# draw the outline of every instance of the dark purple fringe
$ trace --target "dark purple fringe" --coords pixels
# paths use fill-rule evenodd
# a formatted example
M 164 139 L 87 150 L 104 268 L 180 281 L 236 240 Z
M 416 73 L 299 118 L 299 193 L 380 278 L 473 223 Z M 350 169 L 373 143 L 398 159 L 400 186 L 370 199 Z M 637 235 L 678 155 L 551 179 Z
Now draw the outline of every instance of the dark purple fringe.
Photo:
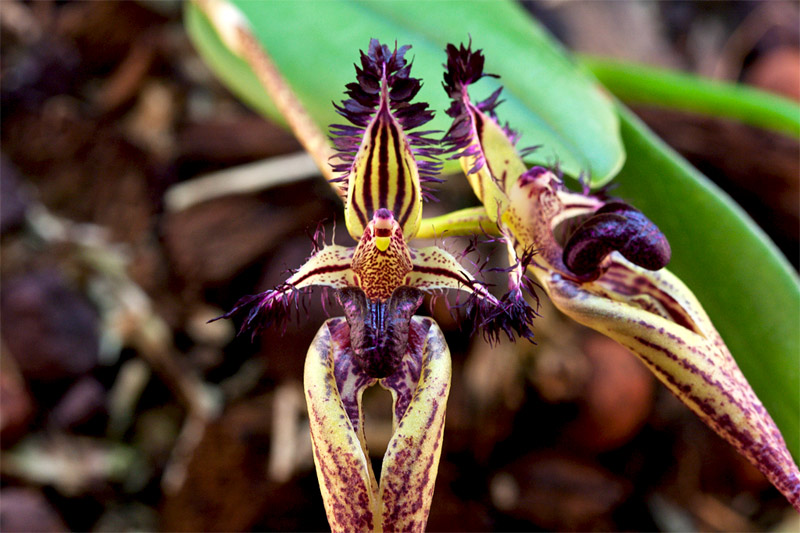
M 402 127 L 414 154 L 416 160 L 421 183 L 442 183 L 438 176 L 443 165 L 437 158 L 442 153 L 438 140 L 429 136 L 439 131 L 409 131 L 428 123 L 435 114 L 425 102 L 410 103 L 421 88 L 421 80 L 410 76 L 412 62 L 406 61 L 405 54 L 412 46 L 402 46 L 391 51 L 387 45 L 381 45 L 377 39 L 371 39 L 367 55 L 361 50 L 361 66 L 355 65 L 357 82 L 347 84 L 345 94 L 349 97 L 339 105 L 333 103 L 337 111 L 353 125 L 335 124 L 330 126 L 331 139 L 337 152 L 336 158 L 341 162 L 331 164 L 333 171 L 342 174 L 330 181 L 346 184 L 357 152 L 362 142 L 364 132 L 380 105 L 382 80 L 385 73 L 389 96 L 389 108 L 393 116 Z M 427 200 L 433 200 L 432 189 L 422 185 L 422 196 Z
M 473 126 L 467 105 L 469 101 L 467 87 L 485 77 L 500 78 L 496 75 L 484 72 L 485 57 L 480 49 L 472 52 L 471 42 L 465 47 L 462 43 L 458 48 L 449 43 L 446 48 L 447 60 L 443 86 L 452 101 L 446 113 L 455 120 L 443 138 L 444 152 L 450 160 L 470 156 L 478 156 L 475 164 L 468 170 L 469 174 L 479 171 L 486 162 L 480 151 L 479 146 L 473 143 L 474 139 L 472 132 Z M 497 122 L 496 108 L 504 101 L 499 98 L 503 88 L 500 87 L 484 100 L 473 104 L 479 110 Z M 519 132 L 512 129 L 507 122 L 501 128 L 513 146 L 520 138 Z M 519 151 L 521 157 L 525 157 L 540 147 L 539 146 L 525 147 Z

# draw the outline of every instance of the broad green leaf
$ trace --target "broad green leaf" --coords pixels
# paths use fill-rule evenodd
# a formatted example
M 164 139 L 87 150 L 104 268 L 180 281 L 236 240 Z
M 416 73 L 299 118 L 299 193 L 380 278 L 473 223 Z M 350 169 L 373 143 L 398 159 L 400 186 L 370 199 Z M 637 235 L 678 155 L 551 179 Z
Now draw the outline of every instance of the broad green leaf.
M 800 456 L 800 331 L 797 326 L 800 313 L 800 288 L 797 277 L 790 265 L 770 240 L 729 197 L 660 140 L 628 110 L 620 107 L 622 134 L 628 155 L 626 163 L 614 182 L 620 186 L 613 193 L 628 200 L 655 222 L 668 238 L 673 252 L 669 268 L 684 281 L 700 300 L 753 388 L 779 427 L 795 460 Z
M 467 42 L 472 35 L 475 47 L 484 49 L 487 57 L 487 71 L 501 75 L 504 88 L 503 116 L 513 118 L 514 127 L 524 133 L 518 146 L 543 145 L 526 160 L 531 164 L 558 165 L 569 175 L 588 173 L 595 184 L 605 183 L 617 173 L 625 158 L 618 131 L 619 125 L 611 103 L 594 81 L 582 75 L 572 62 L 522 8 L 511 2 L 343 2 L 339 1 L 263 2 L 234 1 L 251 25 L 255 34 L 321 128 L 344 120 L 335 113 L 331 101 L 341 101 L 345 85 L 354 80 L 353 63 L 358 62 L 358 50 L 365 49 L 372 37 L 388 43 L 412 44 L 413 74 L 426 82 L 418 96 L 438 111 L 437 117 L 425 128 L 447 130 L 450 121 L 443 111 L 450 105 L 441 87 L 444 46 L 449 42 Z M 200 52 L 225 82 L 246 101 L 260 111 L 278 119 L 266 93 L 257 89 L 258 82 L 245 63 L 226 50 L 210 25 L 191 4 L 187 13 L 187 27 Z M 487 97 L 501 82 L 487 78 L 480 84 L 474 97 Z M 447 169 L 455 171 L 458 164 L 450 162 Z

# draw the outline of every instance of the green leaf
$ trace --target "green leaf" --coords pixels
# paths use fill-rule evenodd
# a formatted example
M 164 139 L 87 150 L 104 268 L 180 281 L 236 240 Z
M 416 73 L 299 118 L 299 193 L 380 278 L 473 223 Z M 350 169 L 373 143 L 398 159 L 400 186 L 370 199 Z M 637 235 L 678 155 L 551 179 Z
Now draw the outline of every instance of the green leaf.
M 501 119 L 510 119 L 523 134 L 519 146 L 543 145 L 527 159 L 530 164 L 558 165 L 569 175 L 589 174 L 594 185 L 608 182 L 620 169 L 625 157 L 618 131 L 619 124 L 611 102 L 594 81 L 581 74 L 570 58 L 554 45 L 548 35 L 516 3 L 505 1 L 487 2 L 343 2 L 339 1 L 269 2 L 234 1 L 253 27 L 255 34 L 319 126 L 326 130 L 329 124 L 343 121 L 330 103 L 342 99 L 345 85 L 355 80 L 353 64 L 358 61 L 358 50 L 366 49 L 371 37 L 386 43 L 412 44 L 413 74 L 425 81 L 418 100 L 428 102 L 439 112 L 429 128 L 445 131 L 451 122 L 444 112 L 450 104 L 441 85 L 445 44 L 465 42 L 472 36 L 475 47 L 484 49 L 487 59 L 486 71 L 501 75 L 501 80 L 483 79 L 473 97 L 484 98 L 502 83 L 505 88 Z M 225 49 L 211 26 L 192 4 L 187 9 L 187 28 L 201 54 L 228 85 L 247 102 L 274 119 L 281 120 L 246 64 Z M 457 163 L 449 161 L 447 170 L 457 171 Z
M 193 3 L 187 3 L 185 13 L 185 24 L 187 31 L 199 53 L 217 75 L 239 98 L 259 112 L 277 123 L 285 125 L 285 121 L 266 93 L 260 82 L 247 63 L 228 50 L 218 36 L 215 30 L 209 21 Z
M 797 326 L 800 313 L 800 284 L 791 266 L 764 233 L 728 196 L 659 139 L 627 109 L 620 107 L 621 131 L 628 155 L 626 163 L 614 182 L 620 186 L 613 193 L 628 200 L 655 222 L 668 238 L 673 252 L 669 268 L 684 281 L 700 300 L 751 385 L 779 427 L 795 460 L 800 456 L 800 331 Z
M 746 86 L 702 78 L 689 74 L 675 72 L 622 62 L 584 57 L 581 62 L 616 96 L 627 103 L 643 103 L 695 112 L 712 116 L 734 119 L 753 126 L 769 129 L 800 138 L 800 107 L 793 101 Z

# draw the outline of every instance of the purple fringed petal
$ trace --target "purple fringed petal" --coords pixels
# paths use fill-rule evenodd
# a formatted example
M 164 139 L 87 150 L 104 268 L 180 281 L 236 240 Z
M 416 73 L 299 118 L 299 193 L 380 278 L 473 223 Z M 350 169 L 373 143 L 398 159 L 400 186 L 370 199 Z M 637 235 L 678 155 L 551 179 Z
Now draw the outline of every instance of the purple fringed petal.
M 538 305 L 538 296 L 535 291 L 535 283 L 526 273 L 526 269 L 535 254 L 534 250 L 529 250 L 512 265 L 505 268 L 486 268 L 489 263 L 488 257 L 479 265 L 474 265 L 477 269 L 477 275 L 482 276 L 484 271 L 517 272 L 509 278 L 509 289 L 499 300 L 484 290 L 480 290 L 477 285 L 486 286 L 485 282 L 475 281 L 472 287 L 473 292 L 463 306 L 474 327 L 481 330 L 485 340 L 490 343 L 497 342 L 503 332 L 511 341 L 518 337 L 533 342 L 534 334 L 531 328 L 534 320 L 538 313 L 525 299 L 526 292 Z M 471 250 L 476 250 L 477 239 L 464 251 L 465 255 Z
M 463 115 L 466 111 L 465 105 L 468 100 L 466 96 L 467 87 L 485 77 L 499 78 L 495 75 L 483 72 L 485 58 L 481 50 L 471 51 L 471 41 L 466 47 L 462 44 L 457 48 L 452 44 L 448 44 L 446 48 L 447 60 L 443 86 L 448 95 L 453 101 L 446 113 L 455 119 Z M 500 104 L 499 97 L 503 87 L 496 90 L 488 97 L 482 101 L 474 104 L 479 110 L 493 116 L 495 107 Z
M 466 302 L 455 307 L 463 307 L 469 320 L 473 323 L 475 329 L 480 329 L 485 340 L 490 343 L 498 342 L 501 334 L 505 334 L 511 341 L 518 337 L 527 339 L 533 343 L 534 335 L 531 326 L 537 314 L 526 302 L 519 291 L 512 291 L 503 296 L 500 300 L 493 298 L 487 298 L 483 295 L 476 292 L 471 293 Z
M 429 122 L 435 113 L 424 102 L 410 103 L 422 87 L 421 81 L 410 76 L 412 62 L 405 60 L 405 54 L 411 47 L 407 45 L 392 50 L 375 39 L 371 39 L 367 54 L 361 51 L 360 66 L 356 65 L 356 83 L 347 84 L 345 94 L 349 97 L 339 105 L 333 104 L 337 112 L 351 122 L 353 126 L 336 124 L 331 126 L 331 136 L 340 162 L 331 164 L 334 171 L 343 175 L 333 181 L 346 182 L 352 169 L 353 157 L 363 140 L 363 134 L 380 105 L 382 79 L 386 79 L 389 107 L 393 116 L 402 127 L 415 156 L 430 159 L 417 161 L 420 168 L 419 177 L 421 182 L 441 182 L 436 178 L 442 165 L 435 160 L 442 152 L 438 145 L 438 141 L 428 136 L 439 131 L 408 132 Z M 429 190 L 424 196 L 430 198 Z
M 262 329 L 277 325 L 284 331 L 293 311 L 299 311 L 300 307 L 306 308 L 306 302 L 303 298 L 311 291 L 307 289 L 298 289 L 291 285 L 285 284 L 255 295 L 246 296 L 238 300 L 234 307 L 228 312 L 211 320 L 227 319 L 244 315 L 244 319 L 237 333 L 240 335 L 246 331 L 250 331 L 253 339 Z
M 501 86 L 485 99 L 476 103 L 471 101 L 467 91 L 469 86 L 485 77 L 499 78 L 498 76 L 484 72 L 484 56 L 481 50 L 471 51 L 471 41 L 466 47 L 462 44 L 457 47 L 449 43 L 446 48 L 447 60 L 443 86 L 452 101 L 446 112 L 454 121 L 442 140 L 445 148 L 444 153 L 449 153 L 449 159 L 459 159 L 470 156 L 476 157 L 467 173 L 472 174 L 479 171 L 486 163 L 485 155 L 481 151 L 478 137 L 479 121 L 484 120 L 492 120 L 497 123 L 496 109 L 503 101 L 500 97 L 503 88 Z M 521 135 L 506 124 L 500 127 L 513 147 Z M 472 116 L 483 114 L 483 119 Z M 525 149 L 527 154 L 532 149 Z
M 444 76 L 444 86 L 448 93 L 453 99 L 457 98 L 466 87 L 484 77 L 498 77 L 497 75 L 484 73 L 483 69 L 485 60 L 484 56 L 480 50 L 473 53 L 471 50 L 471 39 L 466 48 L 462 43 L 457 49 L 454 44 L 448 44 L 446 48 L 447 58 L 447 62 L 444 66 L 446 70 Z M 499 92 L 489 97 L 496 99 Z

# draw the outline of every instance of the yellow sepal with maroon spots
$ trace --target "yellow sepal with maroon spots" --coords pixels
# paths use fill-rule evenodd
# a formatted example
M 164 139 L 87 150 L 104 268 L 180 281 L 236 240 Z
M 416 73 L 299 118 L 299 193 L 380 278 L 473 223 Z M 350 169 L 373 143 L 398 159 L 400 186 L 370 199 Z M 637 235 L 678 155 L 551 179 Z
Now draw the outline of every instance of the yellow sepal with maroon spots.
M 439 326 L 430 318 L 412 317 L 412 334 L 404 361 L 395 374 L 378 381 L 374 378 L 365 379 L 353 364 L 347 322 L 341 318 L 330 319 L 320 329 L 310 347 L 305 361 L 304 386 L 309 415 L 314 461 L 329 524 L 333 532 L 424 531 L 431 504 L 441 451 L 446 406 L 451 380 L 451 363 L 449 350 Z M 375 478 L 364 433 L 364 416 L 361 403 L 363 391 L 377 382 L 393 395 L 393 434 L 383 460 L 380 483 Z

